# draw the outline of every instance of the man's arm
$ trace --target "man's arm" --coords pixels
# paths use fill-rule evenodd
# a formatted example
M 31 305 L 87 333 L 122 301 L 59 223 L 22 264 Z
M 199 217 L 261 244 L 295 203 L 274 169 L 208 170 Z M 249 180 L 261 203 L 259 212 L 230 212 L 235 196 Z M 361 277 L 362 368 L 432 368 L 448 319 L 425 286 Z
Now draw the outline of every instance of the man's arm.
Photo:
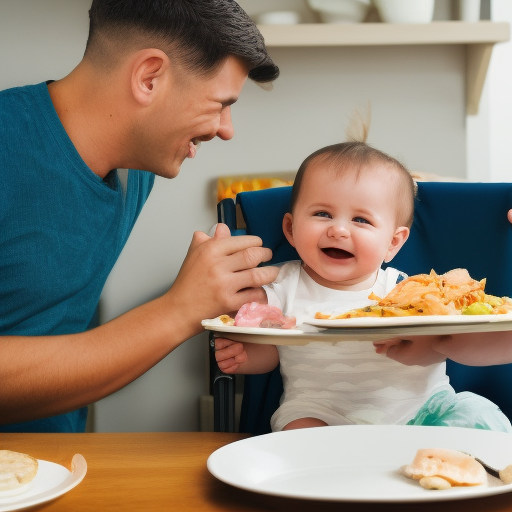
M 201 320 L 237 310 L 246 302 L 264 300 L 265 294 L 261 286 L 275 280 L 279 269 L 272 267 L 256 267 L 259 263 L 270 260 L 271 251 L 261 247 L 261 239 L 250 236 L 231 237 L 227 226 L 220 224 L 213 238 L 199 232 L 195 233 L 186 258 L 171 289 L 162 296 L 130 311 L 91 331 L 70 335 L 30 337 L 6 336 L 0 338 L 0 423 L 18 422 L 63 413 L 94 402 L 118 390 L 144 373 L 183 342 L 202 331 Z

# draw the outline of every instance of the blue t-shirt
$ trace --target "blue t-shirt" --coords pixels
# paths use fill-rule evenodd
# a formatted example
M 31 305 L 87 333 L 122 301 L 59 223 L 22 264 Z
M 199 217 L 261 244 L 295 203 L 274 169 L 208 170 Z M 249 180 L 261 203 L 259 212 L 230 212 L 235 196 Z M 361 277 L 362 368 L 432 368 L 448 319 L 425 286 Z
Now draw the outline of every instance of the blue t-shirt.
M 53 335 L 78 333 L 86 330 L 92 321 L 104 284 L 126 241 L 154 183 L 154 174 L 130 169 L 126 183 L 122 183 L 116 170 L 111 171 L 104 180 L 92 172 L 82 159 L 64 129 L 51 102 L 46 83 L 0 91 L 0 335 Z M 79 432 L 85 429 L 86 407 L 67 414 L 21 424 L 0 426 L 0 431 L 51 432 Z M 43 360 L 40 364 L 52 364 Z

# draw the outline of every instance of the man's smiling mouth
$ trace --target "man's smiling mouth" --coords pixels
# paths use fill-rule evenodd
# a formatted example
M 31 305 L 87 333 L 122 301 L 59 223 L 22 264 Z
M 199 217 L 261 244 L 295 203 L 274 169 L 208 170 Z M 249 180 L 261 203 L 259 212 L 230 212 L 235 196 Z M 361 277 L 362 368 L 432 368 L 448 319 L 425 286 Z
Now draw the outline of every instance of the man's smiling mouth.
M 187 158 L 194 158 L 196 155 L 197 151 L 200 147 L 201 141 L 197 139 L 192 139 L 189 143 L 189 149 L 188 153 Z
M 322 252 L 331 258 L 336 259 L 347 259 L 353 257 L 353 254 L 341 249 L 329 247 L 328 248 L 324 248 L 323 247 Z

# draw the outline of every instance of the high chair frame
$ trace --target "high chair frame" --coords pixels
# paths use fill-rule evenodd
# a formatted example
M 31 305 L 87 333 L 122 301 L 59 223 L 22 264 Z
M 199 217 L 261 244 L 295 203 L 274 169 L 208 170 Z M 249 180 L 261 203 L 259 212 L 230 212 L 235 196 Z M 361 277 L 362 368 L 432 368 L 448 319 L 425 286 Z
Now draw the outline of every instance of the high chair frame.
M 429 272 L 432 268 L 439 274 L 455 268 L 466 268 L 474 279 L 487 279 L 486 292 L 500 296 L 512 296 L 512 226 L 507 219 L 507 212 L 512 206 L 512 183 L 428 182 L 418 182 L 418 193 L 415 205 L 415 216 L 409 239 L 390 264 L 410 275 Z M 218 220 L 227 224 L 233 235 L 248 234 L 261 236 L 264 246 L 273 249 L 273 259 L 266 264 L 274 264 L 298 258 L 295 249 L 289 245 L 282 231 L 281 222 L 290 205 L 291 186 L 237 194 L 236 201 L 227 198 L 218 204 Z M 447 361 L 447 369 L 451 384 L 456 391 L 469 390 L 484 396 L 498 404 L 508 418 L 512 417 L 512 364 L 487 367 L 470 367 Z M 269 374 L 244 376 L 244 391 L 239 430 L 253 434 L 270 433 L 270 417 L 277 407 L 282 390 L 282 383 L 278 368 Z M 235 376 L 225 374 L 217 368 L 213 351 L 213 336 L 211 336 L 211 392 L 214 397 L 214 431 L 237 431 L 234 418 Z M 485 333 L 481 340 L 485 344 Z

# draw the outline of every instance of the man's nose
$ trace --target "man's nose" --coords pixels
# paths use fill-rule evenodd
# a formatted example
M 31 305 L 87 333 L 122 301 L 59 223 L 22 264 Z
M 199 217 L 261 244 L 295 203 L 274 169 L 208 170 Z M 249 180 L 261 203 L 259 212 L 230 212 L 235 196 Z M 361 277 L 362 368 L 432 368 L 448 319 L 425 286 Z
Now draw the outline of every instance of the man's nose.
M 216 134 L 220 139 L 225 140 L 230 140 L 234 135 L 234 128 L 232 123 L 230 107 L 228 105 L 222 112 L 220 118 L 220 123 Z

